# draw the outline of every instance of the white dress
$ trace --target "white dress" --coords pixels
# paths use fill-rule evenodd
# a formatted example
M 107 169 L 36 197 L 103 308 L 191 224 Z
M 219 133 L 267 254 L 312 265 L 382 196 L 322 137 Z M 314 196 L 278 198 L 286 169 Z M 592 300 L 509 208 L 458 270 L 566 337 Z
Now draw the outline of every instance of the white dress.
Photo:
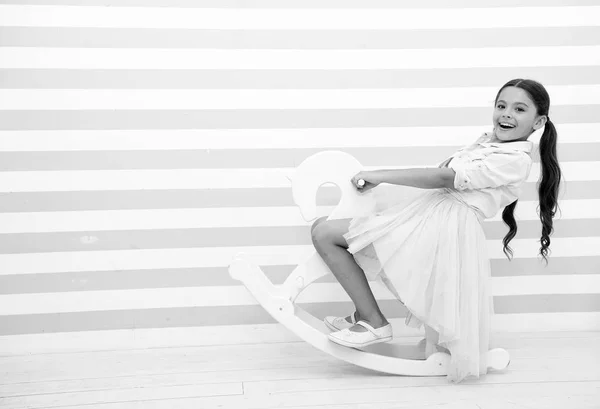
M 345 238 L 349 245 L 348 249 L 369 279 L 380 279 L 409 312 L 406 319 L 406 325 L 419 328 L 424 322 L 440 334 L 439 344 L 451 352 L 448 380 L 458 382 L 469 376 L 477 377 L 487 372 L 486 354 L 488 350 L 493 308 L 491 286 L 491 273 L 482 221 L 493 216 L 500 210 L 517 199 L 522 184 L 528 177 L 532 163 L 531 156 L 532 142 L 490 143 L 491 134 L 485 134 L 474 143 L 459 150 L 440 164 L 455 170 L 454 189 L 429 189 L 408 200 L 399 200 L 393 205 L 372 215 L 353 219 Z

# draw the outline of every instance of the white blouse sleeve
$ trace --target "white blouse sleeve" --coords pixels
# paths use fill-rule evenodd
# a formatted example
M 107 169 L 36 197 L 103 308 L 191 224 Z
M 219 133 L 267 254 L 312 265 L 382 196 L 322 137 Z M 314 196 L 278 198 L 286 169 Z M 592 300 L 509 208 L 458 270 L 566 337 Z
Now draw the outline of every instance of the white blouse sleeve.
M 489 188 L 493 188 L 506 185 L 518 185 L 524 182 L 527 178 L 531 170 L 532 160 L 528 154 L 518 151 L 503 151 L 499 152 L 494 152 L 486 156 L 482 156 L 475 158 L 469 158 L 455 157 L 447 166 L 455 171 L 454 188 L 458 190 L 471 190 Z

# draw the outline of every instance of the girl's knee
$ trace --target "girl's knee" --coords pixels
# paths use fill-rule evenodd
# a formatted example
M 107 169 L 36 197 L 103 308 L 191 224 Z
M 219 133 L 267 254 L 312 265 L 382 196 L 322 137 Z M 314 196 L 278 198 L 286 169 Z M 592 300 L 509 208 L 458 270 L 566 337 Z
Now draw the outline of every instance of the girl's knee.
M 328 245 L 332 244 L 338 246 L 347 247 L 347 244 L 343 236 L 344 232 L 343 227 L 340 220 L 334 220 L 328 221 L 324 220 L 313 226 L 312 232 L 312 241 L 316 248 L 320 245 Z
M 316 220 L 313 224 L 311 229 L 311 233 L 312 241 L 315 246 L 322 244 L 329 240 L 331 237 L 331 233 L 326 222 L 326 217 L 323 217 Z
M 327 218 L 326 216 L 322 216 L 324 217 L 317 218 L 313 224 L 312 223 L 311 230 L 311 234 L 313 234 L 315 228 L 323 222 L 327 220 Z

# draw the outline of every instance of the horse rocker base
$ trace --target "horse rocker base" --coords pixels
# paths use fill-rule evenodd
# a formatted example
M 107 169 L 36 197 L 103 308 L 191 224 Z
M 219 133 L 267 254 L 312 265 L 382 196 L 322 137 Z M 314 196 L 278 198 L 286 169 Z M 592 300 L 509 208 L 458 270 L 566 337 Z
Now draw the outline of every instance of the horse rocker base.
M 412 376 L 446 376 L 450 355 L 444 352 L 435 352 L 435 334 L 426 328 L 426 354 L 421 350 L 422 342 L 418 346 L 393 343 L 381 343 L 358 349 L 341 346 L 330 341 L 327 336 L 329 331 L 323 322 L 300 307 L 295 301 L 299 294 L 314 281 L 331 272 L 315 250 L 306 261 L 296 267 L 283 284 L 276 286 L 266 276 L 259 266 L 253 263 L 243 254 L 237 254 L 229 267 L 231 277 L 242 282 L 263 308 L 275 319 L 300 338 L 322 351 L 344 361 L 376 371 L 390 374 Z M 375 202 L 371 192 L 360 194 L 351 184 L 350 179 L 363 168 L 360 163 L 349 154 L 338 151 L 322 151 L 308 158 L 298 166 L 291 180 L 294 201 L 299 207 L 304 220 L 309 221 L 316 219 L 316 194 L 319 187 L 326 183 L 333 183 L 341 189 L 341 200 L 327 219 L 348 218 L 366 214 L 374 209 Z M 488 351 L 488 367 L 495 370 L 505 369 L 509 363 L 509 353 L 499 348 Z

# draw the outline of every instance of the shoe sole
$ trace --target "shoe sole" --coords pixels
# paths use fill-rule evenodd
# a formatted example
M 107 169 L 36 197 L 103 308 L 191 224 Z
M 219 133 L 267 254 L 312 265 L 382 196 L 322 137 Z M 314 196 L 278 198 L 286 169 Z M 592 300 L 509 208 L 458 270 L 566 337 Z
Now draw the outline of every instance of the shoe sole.
M 375 339 L 361 344 L 356 344 L 348 342 L 329 336 L 328 335 L 329 340 L 339 345 L 340 345 L 353 348 L 361 348 L 378 343 L 387 342 L 391 341 L 393 338 L 393 336 L 382 338 Z

